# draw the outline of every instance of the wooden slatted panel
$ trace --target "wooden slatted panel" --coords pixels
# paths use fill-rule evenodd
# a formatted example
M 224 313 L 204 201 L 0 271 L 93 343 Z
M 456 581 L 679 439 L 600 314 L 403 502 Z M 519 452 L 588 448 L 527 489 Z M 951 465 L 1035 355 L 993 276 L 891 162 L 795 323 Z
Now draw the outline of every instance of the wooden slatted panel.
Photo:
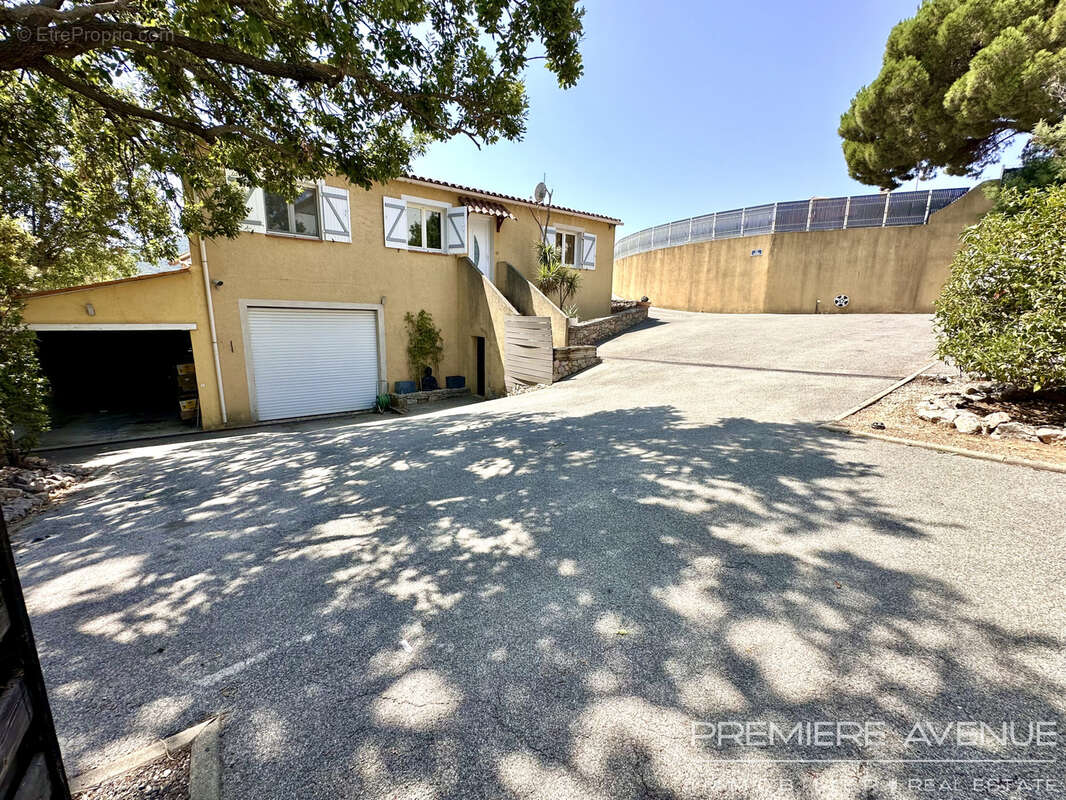
M 24 737 L 29 729 L 32 714 L 23 681 L 19 679 L 14 679 L 0 691 L 0 796 L 6 796 L 9 788 L 17 778 L 17 755 Z
M 553 355 L 551 321 L 549 317 L 516 316 L 508 316 L 505 321 L 505 379 L 508 385 L 519 383 L 551 383 L 553 375 Z
M 4 520 L 0 514 L 0 653 L 4 654 L 0 661 L 0 800 L 70 800 L 69 790 L 34 640 Z
M 44 753 L 38 753 L 33 757 L 14 794 L 12 800 L 41 800 L 41 798 L 49 798 L 54 795 L 52 783 L 50 779 L 46 759 Z

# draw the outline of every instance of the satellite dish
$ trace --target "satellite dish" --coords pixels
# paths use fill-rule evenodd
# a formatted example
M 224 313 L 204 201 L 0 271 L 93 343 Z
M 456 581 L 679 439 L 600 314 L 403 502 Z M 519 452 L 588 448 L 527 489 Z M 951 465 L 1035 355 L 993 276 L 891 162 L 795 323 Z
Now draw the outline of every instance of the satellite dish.
M 543 181 L 538 183 L 534 191 L 534 198 L 537 203 L 543 203 L 548 193 L 545 183 Z

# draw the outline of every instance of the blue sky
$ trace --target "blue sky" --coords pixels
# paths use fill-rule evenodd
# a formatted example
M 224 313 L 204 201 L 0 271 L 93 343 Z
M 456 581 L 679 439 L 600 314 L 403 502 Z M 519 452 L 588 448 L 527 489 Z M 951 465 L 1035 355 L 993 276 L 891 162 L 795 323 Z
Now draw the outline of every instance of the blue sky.
M 896 22 L 915 13 L 917 0 L 822 0 L 816 3 L 756 0 L 733 4 L 687 0 L 585 0 L 584 76 L 575 88 L 563 92 L 541 62 L 533 62 L 526 79 L 530 108 L 526 139 L 478 149 L 466 139 L 437 144 L 414 164 L 415 173 L 527 197 L 545 172 L 557 204 L 606 213 L 625 220 L 619 237 L 655 224 L 717 210 L 776 201 L 875 192 L 848 177 L 836 128 L 856 89 L 876 77 L 888 32 Z M 968 185 L 972 180 L 941 175 L 917 188 Z M 1008 165 L 1017 161 L 1017 146 L 1004 159 Z M 985 173 L 998 178 L 999 165 Z

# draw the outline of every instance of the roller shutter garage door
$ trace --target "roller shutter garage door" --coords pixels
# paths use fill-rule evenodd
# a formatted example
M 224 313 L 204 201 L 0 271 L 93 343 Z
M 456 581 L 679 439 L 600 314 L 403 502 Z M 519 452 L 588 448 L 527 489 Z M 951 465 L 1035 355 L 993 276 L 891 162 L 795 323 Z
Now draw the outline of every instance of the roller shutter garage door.
M 257 419 L 266 420 L 367 409 L 373 406 L 378 390 L 379 377 L 376 312 L 359 310 L 249 307 L 247 313 Z

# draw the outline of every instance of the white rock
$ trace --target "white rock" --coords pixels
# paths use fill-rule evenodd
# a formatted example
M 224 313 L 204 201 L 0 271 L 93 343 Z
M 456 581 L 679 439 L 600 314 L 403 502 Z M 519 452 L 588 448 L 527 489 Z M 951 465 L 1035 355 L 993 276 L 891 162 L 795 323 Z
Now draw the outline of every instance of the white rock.
M 921 419 L 935 423 L 945 423 L 950 424 L 955 418 L 959 412 L 954 409 L 948 408 L 940 408 L 924 403 L 918 406 L 917 413 Z
M 1066 429 L 1053 427 L 1043 427 L 1036 430 L 1035 434 L 1040 441 L 1046 444 L 1057 443 L 1066 443 Z
M 954 426 L 959 432 L 967 434 L 975 434 L 980 432 L 982 425 L 982 419 L 972 412 L 965 411 L 958 414 L 954 420 Z
M 994 412 L 985 416 L 982 421 L 982 428 L 987 434 L 993 431 L 1000 425 L 1010 421 L 1010 415 L 1005 412 Z
M 942 408 L 959 408 L 965 406 L 969 401 L 963 395 L 956 393 L 949 393 L 936 396 L 933 401 L 933 405 Z
M 1036 430 L 1034 427 L 1025 424 L 1011 421 L 1013 422 L 1009 422 L 1001 423 L 992 434 L 992 438 L 1010 438 L 1034 441 L 1037 441 Z

